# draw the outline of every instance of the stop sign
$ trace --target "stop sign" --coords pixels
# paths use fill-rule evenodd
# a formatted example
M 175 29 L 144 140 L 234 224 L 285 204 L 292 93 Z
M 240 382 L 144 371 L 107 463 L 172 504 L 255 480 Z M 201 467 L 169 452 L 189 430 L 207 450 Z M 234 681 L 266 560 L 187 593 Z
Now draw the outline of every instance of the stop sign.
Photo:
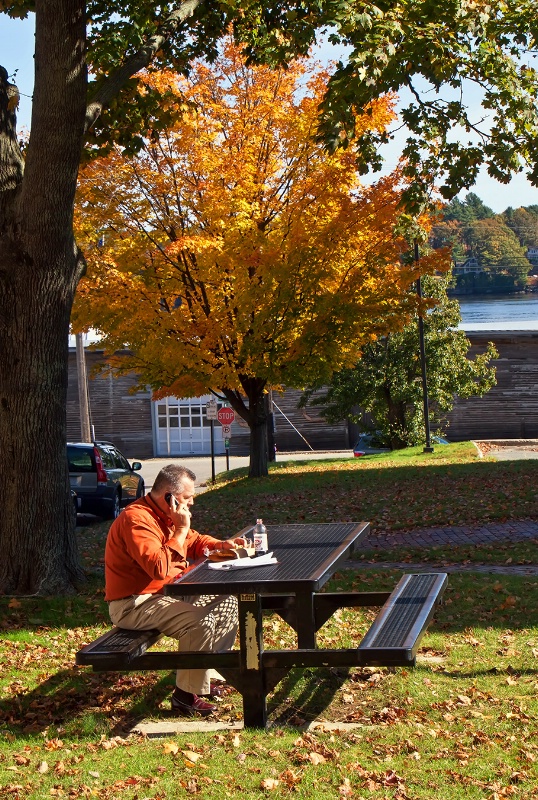
M 235 414 L 232 408 L 224 407 L 218 410 L 217 414 L 217 418 L 219 422 L 223 425 L 231 425 L 235 419 Z

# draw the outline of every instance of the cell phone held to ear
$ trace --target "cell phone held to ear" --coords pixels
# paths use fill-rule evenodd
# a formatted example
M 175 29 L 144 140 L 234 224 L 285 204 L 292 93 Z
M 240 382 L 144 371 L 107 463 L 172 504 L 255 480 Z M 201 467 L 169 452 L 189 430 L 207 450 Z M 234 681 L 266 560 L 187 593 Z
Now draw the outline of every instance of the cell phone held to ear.
M 167 493 L 165 496 L 165 500 L 168 504 L 173 512 L 177 513 L 179 506 L 179 505 L 176 499 L 171 493 Z

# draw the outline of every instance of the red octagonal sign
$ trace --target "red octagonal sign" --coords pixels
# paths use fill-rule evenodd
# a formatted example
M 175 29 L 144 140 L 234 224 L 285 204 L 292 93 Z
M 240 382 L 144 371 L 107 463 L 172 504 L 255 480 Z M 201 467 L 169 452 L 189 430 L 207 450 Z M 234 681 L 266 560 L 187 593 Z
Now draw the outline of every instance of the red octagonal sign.
M 217 418 L 219 422 L 223 425 L 231 425 L 235 419 L 235 414 L 232 408 L 224 407 L 218 410 L 217 414 Z

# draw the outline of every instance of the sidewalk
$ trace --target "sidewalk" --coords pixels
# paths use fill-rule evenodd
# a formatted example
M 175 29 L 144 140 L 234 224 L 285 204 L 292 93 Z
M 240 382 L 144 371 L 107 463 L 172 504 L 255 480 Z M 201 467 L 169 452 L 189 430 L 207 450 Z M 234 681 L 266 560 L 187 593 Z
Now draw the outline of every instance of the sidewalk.
M 405 548 L 426 548 L 468 545 L 492 545 L 500 543 L 538 539 L 538 521 L 528 519 L 474 526 L 473 525 L 419 529 L 408 532 L 384 534 L 371 533 L 364 543 L 356 548 L 356 552 L 380 549 Z M 438 569 L 447 572 L 476 572 L 496 574 L 531 575 L 538 575 L 538 565 L 455 564 L 442 561 L 438 563 L 380 562 L 355 561 L 346 561 L 343 568 L 356 569 L 359 562 L 362 567 L 381 569 L 401 569 L 407 572 L 427 572 Z

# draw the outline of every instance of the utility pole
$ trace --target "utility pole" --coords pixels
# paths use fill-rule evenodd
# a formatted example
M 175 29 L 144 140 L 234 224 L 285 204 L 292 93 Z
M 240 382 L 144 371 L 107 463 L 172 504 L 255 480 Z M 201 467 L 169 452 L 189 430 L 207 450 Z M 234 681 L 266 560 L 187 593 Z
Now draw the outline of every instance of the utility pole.
M 424 419 L 426 440 L 426 444 L 423 450 L 426 453 L 433 453 L 434 449 L 431 442 L 429 415 L 429 407 L 427 385 L 426 358 L 425 351 L 424 328 L 424 322 L 421 314 L 419 311 L 418 321 L 420 354 L 422 378 L 423 400 Z M 414 239 L 414 259 L 418 267 L 419 261 L 419 249 L 418 240 Z M 419 275 L 416 282 L 417 292 L 419 299 L 422 299 L 421 280 Z
M 82 442 L 88 442 L 92 441 L 89 412 L 88 391 L 87 377 L 83 334 L 78 333 L 76 336 L 76 353 L 79 405 L 81 432 L 81 438 Z

